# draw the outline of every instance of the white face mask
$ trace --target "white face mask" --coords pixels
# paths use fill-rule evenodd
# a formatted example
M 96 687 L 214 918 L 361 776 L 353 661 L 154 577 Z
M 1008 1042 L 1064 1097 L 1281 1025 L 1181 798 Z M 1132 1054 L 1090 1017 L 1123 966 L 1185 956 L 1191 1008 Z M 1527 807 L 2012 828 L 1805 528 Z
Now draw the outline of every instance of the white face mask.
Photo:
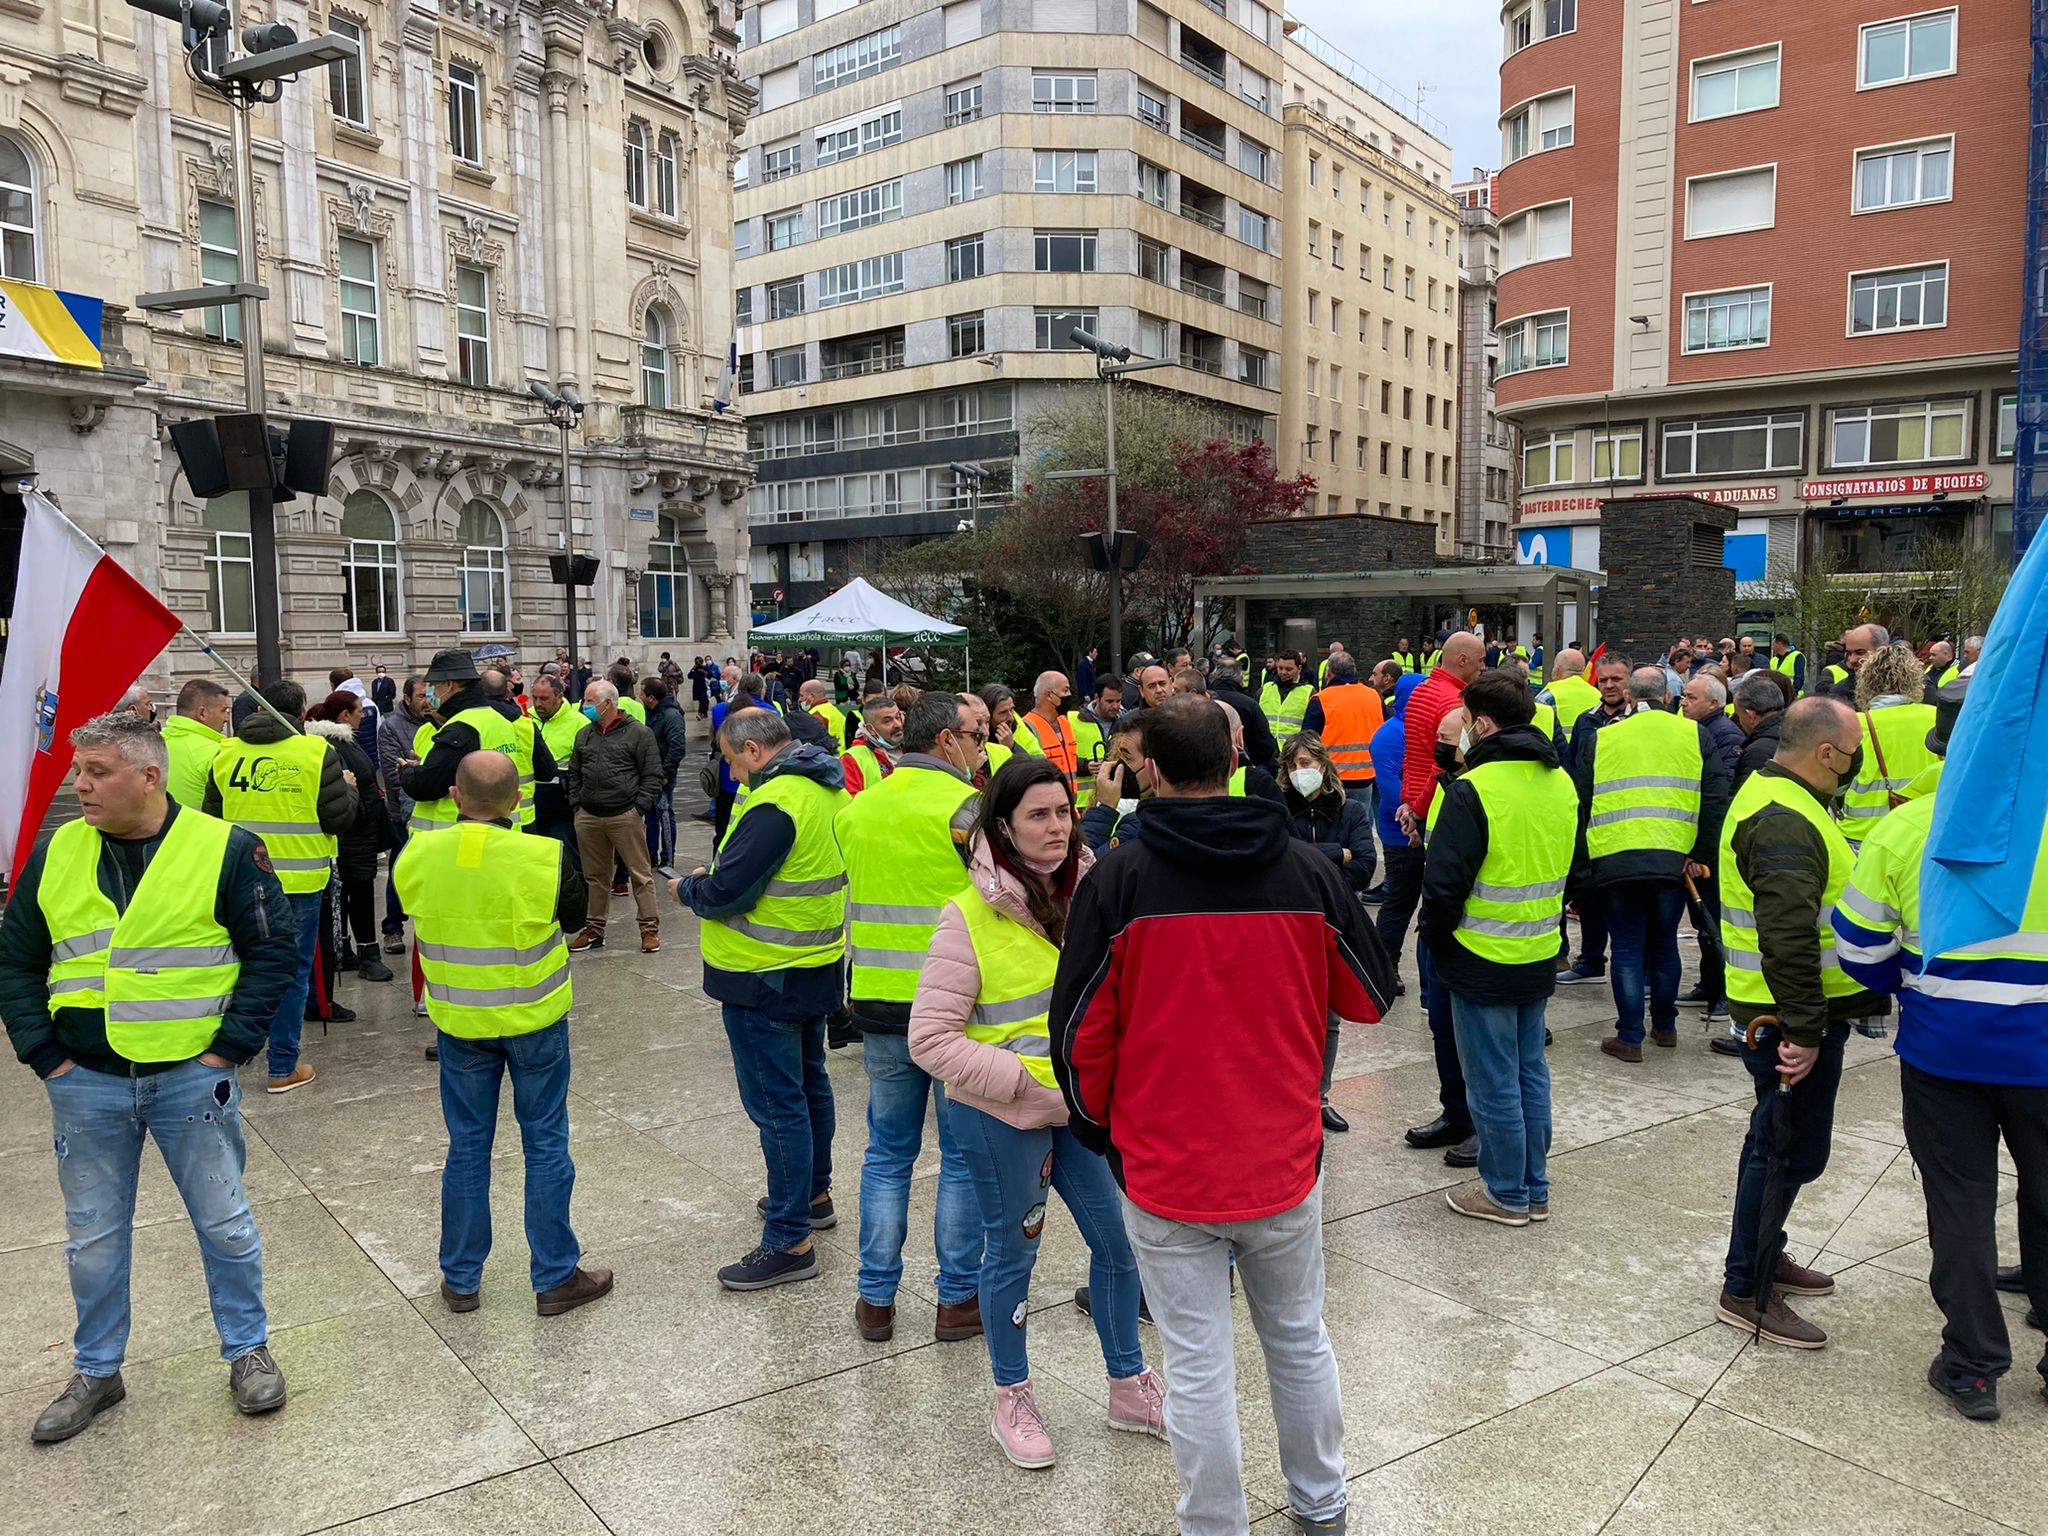
M 1459 748 L 1461 755 L 1470 753 L 1474 744 L 1469 730 L 1462 730 L 1459 741 Z
M 1292 770 L 1289 775 L 1291 784 L 1303 798 L 1312 798 L 1323 788 L 1324 778 L 1321 768 L 1305 767 Z

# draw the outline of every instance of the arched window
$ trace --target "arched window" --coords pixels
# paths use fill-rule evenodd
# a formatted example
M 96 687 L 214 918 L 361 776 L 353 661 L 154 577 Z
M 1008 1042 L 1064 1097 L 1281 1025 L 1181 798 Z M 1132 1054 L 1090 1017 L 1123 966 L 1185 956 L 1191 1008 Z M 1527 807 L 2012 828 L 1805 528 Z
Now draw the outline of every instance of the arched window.
M 29 153 L 14 139 L 0 135 L 0 277 L 31 282 L 44 282 L 40 257 L 40 233 L 36 167 Z
M 507 588 L 508 578 L 504 527 L 498 515 L 488 504 L 472 500 L 463 507 L 458 523 L 457 540 L 463 547 L 461 577 L 463 626 L 466 633 L 499 634 L 509 631 Z
M 640 628 L 643 639 L 687 640 L 695 637 L 694 587 L 681 541 L 681 529 L 674 518 L 666 514 L 660 514 L 640 582 Z
M 395 519 L 389 506 L 375 491 L 359 490 L 349 494 L 344 503 L 340 532 L 350 541 L 343 559 L 344 597 L 347 630 L 352 633 L 382 634 L 403 632 L 400 604 L 400 571 Z
M 668 321 L 666 313 L 660 307 L 650 307 L 645 318 L 642 355 L 643 387 L 643 402 L 649 406 L 666 409 L 670 402 L 669 378 Z
M 678 203 L 678 182 L 679 140 L 674 132 L 663 130 L 657 139 L 655 163 L 654 192 L 656 210 L 663 216 L 672 218 L 676 216 Z
M 203 559 L 208 577 L 209 620 L 214 635 L 249 635 L 255 633 L 252 556 L 247 492 L 234 492 L 208 500 L 202 515 L 202 525 L 209 531 Z
M 636 208 L 646 208 L 648 201 L 648 147 L 646 126 L 637 120 L 628 121 L 625 136 L 626 191 L 629 203 Z

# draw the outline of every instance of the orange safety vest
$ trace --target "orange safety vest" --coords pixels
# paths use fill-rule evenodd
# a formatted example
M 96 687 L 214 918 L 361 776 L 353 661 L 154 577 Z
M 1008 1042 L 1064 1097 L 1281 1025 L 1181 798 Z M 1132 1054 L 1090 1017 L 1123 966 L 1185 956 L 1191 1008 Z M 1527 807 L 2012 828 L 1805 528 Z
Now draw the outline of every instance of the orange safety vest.
M 1047 758 L 1060 768 L 1070 784 L 1074 783 L 1078 770 L 1078 747 L 1071 725 L 1063 715 L 1049 723 L 1034 710 L 1027 713 L 1023 724 L 1027 725 Z
M 1324 714 L 1323 738 L 1341 779 L 1349 783 L 1371 782 L 1376 777 L 1370 754 L 1370 739 L 1384 722 L 1382 702 L 1376 691 L 1360 682 L 1323 689 L 1317 696 Z

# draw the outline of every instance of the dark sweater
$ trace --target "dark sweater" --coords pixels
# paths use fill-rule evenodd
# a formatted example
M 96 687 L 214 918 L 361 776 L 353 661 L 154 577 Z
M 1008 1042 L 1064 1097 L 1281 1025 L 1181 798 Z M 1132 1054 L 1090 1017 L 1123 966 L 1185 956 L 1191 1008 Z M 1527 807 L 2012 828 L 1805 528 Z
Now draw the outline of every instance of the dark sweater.
M 131 1063 L 108 1046 L 103 1009 L 52 1007 L 47 982 L 52 942 L 37 896 L 47 855 L 47 840 L 30 858 L 0 920 L 0 1012 L 17 1057 L 43 1078 L 68 1058 L 91 1070 L 119 1075 L 147 1075 L 176 1066 L 181 1062 Z M 232 830 L 215 901 L 215 920 L 228 931 L 242 968 L 219 1030 L 205 1050 L 239 1065 L 263 1048 L 273 1014 L 299 967 L 298 921 L 257 836 L 239 828 Z M 157 833 L 138 839 L 104 838 L 97 874 L 101 890 L 124 913 L 148 865 L 178 815 L 189 814 L 172 802 Z

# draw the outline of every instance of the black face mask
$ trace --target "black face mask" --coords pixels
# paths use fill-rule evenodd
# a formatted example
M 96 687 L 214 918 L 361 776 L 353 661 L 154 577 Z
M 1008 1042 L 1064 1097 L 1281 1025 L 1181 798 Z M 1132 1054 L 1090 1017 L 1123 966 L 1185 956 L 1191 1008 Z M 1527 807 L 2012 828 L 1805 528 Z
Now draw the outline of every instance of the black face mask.
M 1849 787 L 1860 775 L 1866 753 L 1861 743 L 1850 755 L 1847 767 L 1837 793 L 1846 792 Z
M 1056 707 L 1057 714 L 1063 715 L 1073 710 L 1075 705 L 1074 697 L 1070 694 L 1063 694 Z
M 1458 771 L 1459 765 L 1457 758 L 1458 749 L 1456 744 L 1440 742 L 1434 746 L 1434 761 L 1441 772 L 1452 773 Z

